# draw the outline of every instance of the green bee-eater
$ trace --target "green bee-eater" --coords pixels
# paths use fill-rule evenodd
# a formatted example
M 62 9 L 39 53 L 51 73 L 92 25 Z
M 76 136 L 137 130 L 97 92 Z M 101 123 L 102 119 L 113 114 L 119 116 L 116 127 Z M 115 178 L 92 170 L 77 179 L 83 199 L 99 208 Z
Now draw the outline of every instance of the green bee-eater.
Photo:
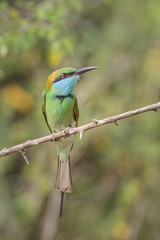
M 80 75 L 88 71 L 93 70 L 99 67 L 85 67 L 78 70 L 74 68 L 65 68 L 58 70 L 54 72 L 48 77 L 47 81 L 46 88 L 43 92 L 41 101 L 42 109 L 47 125 L 51 132 L 58 132 L 63 130 L 69 127 L 76 127 L 78 123 L 79 113 L 78 104 L 76 96 L 73 90 L 73 88 L 76 84 L 79 79 L 80 79 Z M 64 193 L 67 192 L 72 193 L 72 182 L 70 164 L 70 153 L 72 149 L 74 141 L 74 135 L 70 135 L 72 136 L 67 136 L 59 139 L 55 141 L 57 150 L 58 157 L 58 161 L 57 174 L 56 179 L 55 188 L 61 191 L 61 198 L 60 217 L 62 217 L 62 209 Z

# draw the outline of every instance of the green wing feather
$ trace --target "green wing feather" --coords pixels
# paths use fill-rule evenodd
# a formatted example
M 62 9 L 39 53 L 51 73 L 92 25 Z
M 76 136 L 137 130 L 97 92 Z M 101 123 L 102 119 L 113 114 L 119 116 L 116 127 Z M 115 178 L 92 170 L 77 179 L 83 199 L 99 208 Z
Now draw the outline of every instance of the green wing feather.
M 52 134 L 52 131 L 48 123 L 48 122 L 45 109 L 46 103 L 46 91 L 44 90 L 42 94 L 41 101 L 41 106 L 42 112 L 44 116 L 45 120 L 50 131 Z
M 73 109 L 74 119 L 76 122 L 76 126 L 78 126 L 79 113 L 78 102 L 76 96 L 75 97 L 75 103 Z

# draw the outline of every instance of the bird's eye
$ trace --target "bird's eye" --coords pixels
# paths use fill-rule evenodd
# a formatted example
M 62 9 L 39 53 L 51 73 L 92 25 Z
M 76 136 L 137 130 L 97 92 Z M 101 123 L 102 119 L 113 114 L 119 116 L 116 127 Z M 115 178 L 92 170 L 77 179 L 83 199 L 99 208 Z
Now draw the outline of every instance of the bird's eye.
M 68 75 L 66 73 L 62 73 L 61 76 L 63 78 L 64 78 Z

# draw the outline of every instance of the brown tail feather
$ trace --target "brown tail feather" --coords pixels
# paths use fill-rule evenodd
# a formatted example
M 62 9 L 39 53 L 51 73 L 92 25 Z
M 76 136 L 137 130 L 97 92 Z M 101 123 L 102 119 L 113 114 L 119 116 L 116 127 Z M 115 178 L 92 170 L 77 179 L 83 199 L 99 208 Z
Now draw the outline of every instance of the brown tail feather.
M 72 191 L 72 184 L 71 171 L 70 162 L 70 158 L 69 156 L 66 162 L 62 162 L 58 155 L 58 160 L 57 173 L 55 185 L 55 188 L 61 191 L 61 195 L 60 212 L 59 217 L 62 218 L 63 206 L 64 193 L 66 192 L 71 193 Z
M 67 158 L 69 159 L 65 162 L 62 162 L 59 157 L 58 155 L 58 161 L 57 174 L 56 179 L 55 188 L 61 191 L 62 192 L 67 192 L 71 193 L 72 191 L 72 185 L 71 172 L 70 161 L 70 157 Z

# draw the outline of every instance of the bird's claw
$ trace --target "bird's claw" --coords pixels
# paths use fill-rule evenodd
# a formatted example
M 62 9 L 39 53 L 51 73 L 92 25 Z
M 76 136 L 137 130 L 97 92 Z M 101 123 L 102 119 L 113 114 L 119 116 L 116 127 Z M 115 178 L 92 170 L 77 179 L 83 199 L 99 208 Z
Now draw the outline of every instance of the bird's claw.
M 64 132 L 67 136 L 71 134 L 70 133 L 71 127 L 68 127 L 64 129 Z
M 55 134 L 57 133 L 53 132 L 52 131 L 51 137 L 51 141 L 53 141 L 51 142 L 56 141 Z

